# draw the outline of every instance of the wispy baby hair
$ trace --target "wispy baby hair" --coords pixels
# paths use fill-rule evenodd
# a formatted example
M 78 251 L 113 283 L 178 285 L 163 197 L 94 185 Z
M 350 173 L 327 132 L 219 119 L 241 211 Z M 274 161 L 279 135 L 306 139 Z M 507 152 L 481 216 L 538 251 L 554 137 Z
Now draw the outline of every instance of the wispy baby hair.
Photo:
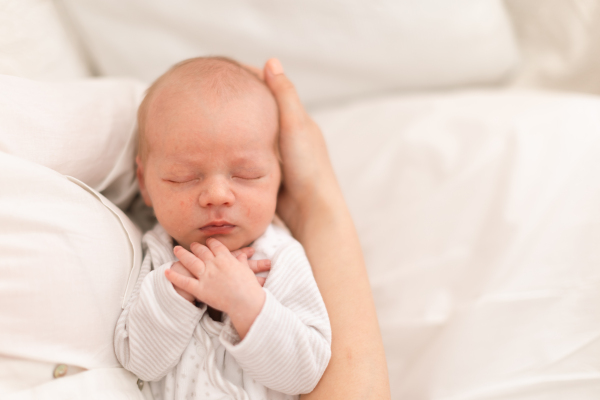
M 147 89 L 146 94 L 138 110 L 138 154 L 144 163 L 149 151 L 146 136 L 146 120 L 152 102 L 160 88 L 167 84 L 177 83 L 186 86 L 201 86 L 206 90 L 214 94 L 219 98 L 229 99 L 239 95 L 253 85 L 260 85 L 271 94 L 264 82 L 249 69 L 237 62 L 226 57 L 217 56 L 213 57 L 198 57 L 185 60 L 176 64 L 161 76 Z

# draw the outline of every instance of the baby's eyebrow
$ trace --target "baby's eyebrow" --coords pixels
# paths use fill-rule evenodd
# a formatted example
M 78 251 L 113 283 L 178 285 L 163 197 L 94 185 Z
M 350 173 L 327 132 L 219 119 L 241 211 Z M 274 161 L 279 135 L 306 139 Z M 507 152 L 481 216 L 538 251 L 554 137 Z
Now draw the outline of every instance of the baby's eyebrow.
M 255 166 L 259 166 L 263 163 L 255 158 L 239 158 L 241 159 L 237 159 L 233 160 L 232 164 L 238 166 L 246 167 L 247 166 L 253 167 Z
M 199 171 L 197 166 L 192 166 L 191 164 L 187 165 L 182 164 L 178 163 L 176 164 L 166 164 L 162 169 L 162 174 L 170 176 L 193 176 L 197 175 Z
M 166 165 L 166 169 L 168 169 L 170 171 L 188 171 L 194 167 L 190 164 L 174 163 L 170 163 Z
M 232 160 L 232 164 L 237 165 L 244 166 L 248 165 L 253 166 L 258 166 L 262 164 L 261 160 L 256 157 L 252 156 L 240 156 Z

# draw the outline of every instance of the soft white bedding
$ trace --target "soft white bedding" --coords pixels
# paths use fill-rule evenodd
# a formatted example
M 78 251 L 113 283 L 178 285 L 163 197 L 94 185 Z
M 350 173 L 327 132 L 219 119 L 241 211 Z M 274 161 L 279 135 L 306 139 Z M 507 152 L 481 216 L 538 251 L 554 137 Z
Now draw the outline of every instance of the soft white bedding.
M 313 111 L 327 138 L 333 161 L 357 225 L 366 258 L 386 348 L 393 399 L 512 400 L 596 399 L 600 397 L 600 168 L 600 98 L 544 92 L 490 90 L 406 96 L 368 97 Z M 128 204 L 134 189 L 133 141 L 135 110 L 145 84 L 134 81 L 108 80 L 50 84 L 0 76 L 0 308 L 0 379 L 14 373 L 6 356 L 39 364 L 41 383 L 48 381 L 55 363 L 72 363 L 94 371 L 52 382 L 61 390 L 90 390 L 89 380 L 119 387 L 114 396 L 139 395 L 134 377 L 118 372 L 112 349 L 112 328 L 130 271 L 136 270 L 135 253 L 127 243 L 136 234 L 122 214 L 119 219 L 97 196 L 44 167 L 79 178 L 120 205 Z M 313 52 L 297 53 L 303 43 L 292 46 L 280 36 L 261 37 L 261 23 L 244 27 L 243 22 L 259 20 L 268 2 L 258 3 L 257 11 L 229 19 L 197 14 L 209 28 L 204 29 L 180 14 L 186 8 L 169 8 L 175 15 L 141 2 L 9 0 L 0 3 L 0 73 L 53 81 L 90 76 L 87 55 L 97 73 L 132 74 L 149 80 L 173 62 L 202 51 L 224 53 L 255 63 L 279 54 L 306 99 L 316 103 L 389 88 L 426 87 L 496 81 L 517 62 L 512 32 L 500 1 L 423 2 L 420 8 L 407 1 L 410 18 L 391 1 L 377 0 L 392 25 L 378 24 L 381 8 L 370 20 L 360 12 L 361 2 L 310 3 L 304 14 L 282 14 L 298 30 L 312 23 L 311 13 L 337 15 L 338 28 L 299 35 Z M 538 66 L 529 51 L 546 50 L 539 36 L 527 44 L 526 66 L 516 78 L 524 86 L 559 81 L 559 87 L 578 87 L 598 69 L 583 61 L 595 59 L 596 55 L 571 36 L 573 46 L 562 69 L 552 70 L 555 52 L 547 52 Z M 520 2 L 519 27 L 530 27 L 527 11 L 535 10 L 538 24 L 560 29 L 553 19 L 563 14 L 556 0 L 543 16 L 531 2 Z M 382 44 L 371 49 L 373 64 L 357 62 L 358 50 L 372 43 Z M 228 17 L 233 1 L 210 5 L 212 11 Z M 568 0 L 572 10 L 592 9 L 591 1 Z M 331 47 L 337 31 L 357 40 Z M 443 2 L 447 12 L 437 21 L 429 11 Z M 164 45 L 159 52 L 146 28 Z M 57 394 L 41 387 L 35 396 Z M 407 45 L 397 44 L 403 28 Z M 427 39 L 432 46 L 414 54 Z M 122 50 L 137 43 L 139 53 Z M 402 50 L 387 61 L 395 45 Z M 566 32 L 582 31 L 566 23 Z M 78 41 L 67 33 L 79 29 Z M 543 72 L 558 72 L 556 80 Z M 392 24 L 403 17 L 406 25 Z M 215 38 L 201 33 L 219 32 Z
M 11 391 L 51 383 L 55 364 L 67 364 L 90 370 L 115 369 L 119 367 L 112 345 L 113 334 L 130 275 L 141 262 L 141 233 L 117 207 L 85 185 L 48 168 L 19 157 L 0 152 L 0 263 L 0 397 L 6 399 Z M 30 375 L 22 368 L 16 368 L 13 359 L 33 363 Z M 99 393 L 109 398 L 112 390 L 110 380 Z M 25 394 L 18 398 L 41 398 L 44 389 L 40 388 L 41 393 L 31 397 Z M 62 384 L 69 388 L 68 377 L 50 387 Z
M 490 91 L 390 98 L 359 102 L 313 114 L 326 135 L 335 167 L 354 216 L 364 250 L 383 335 L 394 399 L 597 399 L 600 392 L 600 168 L 600 98 L 544 92 L 514 92 Z
M 173 64 L 187 58 L 210 55 L 226 55 L 248 64 L 261 65 L 269 58 L 275 56 L 280 58 L 304 101 L 312 104 L 403 89 L 415 90 L 498 82 L 517 66 L 519 56 L 510 21 L 501 0 L 351 0 L 335 1 L 305 0 L 301 1 L 279 0 L 246 1 L 242 0 L 202 1 L 173 0 L 166 2 L 103 0 L 60 0 L 61 10 L 85 43 L 87 53 L 99 74 L 111 76 L 128 76 L 151 82 Z
M 0 151 L 27 159 L 69 176 L 77 178 L 103 194 L 118 206 L 126 208 L 137 191 L 133 159 L 136 151 L 136 112 L 146 86 L 135 80 L 101 78 L 60 83 L 42 82 L 4 75 L 0 75 Z
M 25 77 L 42 80 L 69 80 L 91 76 L 89 68 L 75 38 L 61 19 L 55 1 L 47 0 L 0 0 L 0 74 L 5 74 Z

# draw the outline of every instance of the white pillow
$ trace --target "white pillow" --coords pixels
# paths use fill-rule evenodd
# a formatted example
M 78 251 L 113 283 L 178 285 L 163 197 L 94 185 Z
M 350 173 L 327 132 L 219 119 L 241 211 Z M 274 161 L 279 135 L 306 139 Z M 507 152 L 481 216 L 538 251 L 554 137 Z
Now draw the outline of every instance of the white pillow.
M 0 150 L 35 162 L 67 175 L 75 177 L 103 194 L 119 207 L 126 207 L 137 190 L 135 179 L 134 158 L 136 150 L 136 111 L 146 86 L 136 81 L 112 79 L 92 79 L 61 83 L 48 83 L 0 75 Z
M 511 26 L 501 0 L 362 0 L 328 1 L 314 0 L 292 1 L 271 0 L 254 2 L 240 0 L 192 2 L 185 0 L 162 2 L 126 2 L 118 0 L 63 0 L 67 18 L 77 27 L 98 72 L 103 75 L 133 76 L 150 83 L 173 64 L 186 58 L 207 55 L 226 55 L 250 64 L 261 65 L 270 57 L 279 57 L 304 100 L 311 103 L 400 89 L 422 89 L 499 81 L 514 67 L 518 59 Z
M 388 362 L 393 399 L 530 400 L 597 399 L 600 392 L 600 161 L 600 98 L 588 96 L 570 96 L 539 92 L 469 92 L 453 94 L 386 98 L 359 102 L 325 110 L 314 115 L 325 133 L 336 170 L 359 231 L 375 299 Z
M 113 349 L 113 336 L 115 324 L 120 313 L 128 279 L 136 280 L 141 260 L 141 234 L 121 211 L 100 195 L 75 180 L 32 162 L 0 152 L 0 185 L 2 192 L 0 203 L 0 273 L 1 278 L 0 293 L 0 356 L 41 362 L 70 364 L 87 369 L 120 367 Z M 49 368 L 48 379 L 53 371 Z
M 596 0 L 545 0 L 542 13 L 539 0 L 505 0 L 512 17 L 521 49 L 523 61 L 513 77 L 514 86 L 560 89 L 564 90 L 600 94 L 600 21 L 600 3 Z
M 86 62 L 77 47 L 76 38 L 73 34 L 69 34 L 68 28 L 59 17 L 54 1 L 48 0 L 1 0 L 0 5 L 0 74 L 5 74 L 43 80 L 61 80 L 88 77 L 90 73 Z

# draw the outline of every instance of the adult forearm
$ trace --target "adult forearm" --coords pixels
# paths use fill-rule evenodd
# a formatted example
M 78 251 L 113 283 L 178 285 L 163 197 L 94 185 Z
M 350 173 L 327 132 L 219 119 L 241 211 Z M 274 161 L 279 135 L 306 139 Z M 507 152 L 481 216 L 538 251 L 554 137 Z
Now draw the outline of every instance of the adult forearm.
M 348 210 L 337 186 L 315 197 L 302 213 L 293 232 L 304 246 L 329 314 L 332 328 L 332 358 L 323 378 L 312 393 L 302 396 L 302 399 L 390 399 L 389 384 L 384 351 L 372 295 L 358 237 Z
M 372 295 L 357 234 L 336 179 L 327 151 L 325 141 L 319 128 L 305 111 L 292 83 L 286 77 L 278 60 L 272 59 L 267 62 L 264 71 L 265 81 L 276 98 L 280 111 L 280 146 L 283 163 L 283 185 L 277 209 L 280 216 L 304 247 L 313 269 L 313 273 L 330 317 L 332 332 L 332 357 L 323 377 L 313 392 L 302 397 L 306 399 L 390 399 L 390 391 L 384 352 Z

